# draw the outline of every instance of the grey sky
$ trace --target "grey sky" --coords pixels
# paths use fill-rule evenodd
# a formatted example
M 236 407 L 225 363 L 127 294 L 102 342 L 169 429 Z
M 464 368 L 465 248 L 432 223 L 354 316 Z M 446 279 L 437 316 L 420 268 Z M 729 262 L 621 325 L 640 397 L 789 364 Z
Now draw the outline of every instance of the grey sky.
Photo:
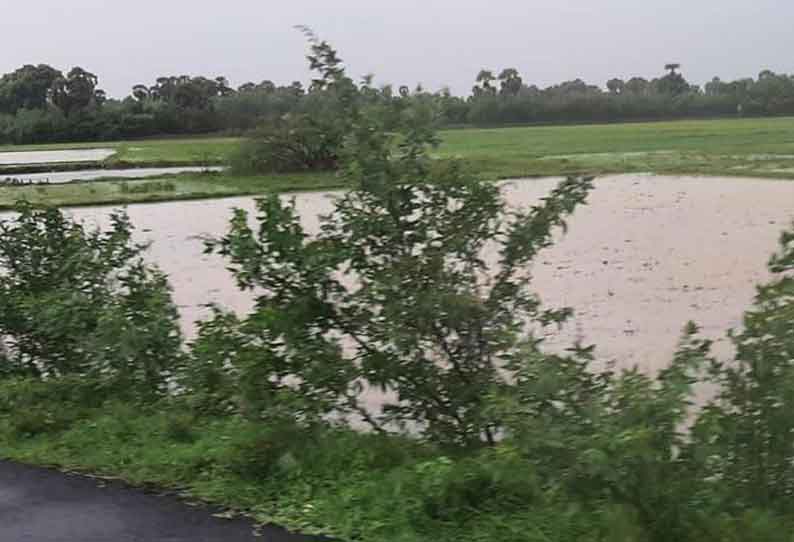
M 479 68 L 517 67 L 528 83 L 545 85 L 579 77 L 601 86 L 609 77 L 656 76 L 666 62 L 681 62 L 690 81 L 702 83 L 717 74 L 724 79 L 756 75 L 764 67 L 780 72 L 794 72 L 794 3 L 789 0 L 406 0 L 215 0 L 5 0 L 0 22 L 0 71 L 8 72 L 25 63 L 49 63 L 63 70 L 77 64 L 100 75 L 100 85 L 115 97 L 125 96 L 136 82 L 151 83 L 159 75 L 225 75 L 235 84 L 270 79 L 278 83 L 309 79 L 303 58 L 306 47 L 302 36 L 291 27 L 296 24 L 308 24 L 339 49 L 353 76 L 374 72 L 378 81 L 413 85 L 420 82 L 433 90 L 447 84 L 460 93 L 468 91 Z

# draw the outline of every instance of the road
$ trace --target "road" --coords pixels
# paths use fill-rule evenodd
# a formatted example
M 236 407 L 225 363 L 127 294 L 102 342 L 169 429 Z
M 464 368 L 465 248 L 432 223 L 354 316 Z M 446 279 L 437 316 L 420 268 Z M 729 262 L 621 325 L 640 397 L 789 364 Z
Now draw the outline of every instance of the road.
M 289 534 L 277 528 L 264 528 L 256 537 L 251 522 L 239 519 L 227 520 L 214 517 L 212 510 L 188 506 L 175 498 L 160 496 L 129 488 L 121 484 L 99 482 L 93 479 L 0 461 L 0 542 L 301 542 L 319 539 Z

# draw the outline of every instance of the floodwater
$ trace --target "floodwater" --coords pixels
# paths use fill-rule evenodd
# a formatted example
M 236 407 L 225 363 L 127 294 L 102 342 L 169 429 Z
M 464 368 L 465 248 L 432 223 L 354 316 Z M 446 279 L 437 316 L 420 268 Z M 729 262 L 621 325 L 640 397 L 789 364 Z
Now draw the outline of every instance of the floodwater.
M 100 162 L 112 156 L 117 152 L 113 149 L 99 148 L 95 149 L 56 150 L 52 151 L 26 151 L 0 152 L 0 165 L 4 166 L 11 165 L 26 165 L 75 162 Z
M 67 172 L 54 172 L 31 174 L 23 174 L 6 176 L 0 175 L 0 183 L 15 178 L 34 184 L 43 183 L 62 184 L 79 181 L 86 181 L 109 178 L 126 178 L 135 179 L 193 172 L 198 173 L 208 171 L 222 171 L 224 167 L 169 167 L 167 168 L 146 168 L 124 169 L 98 169 Z
M 561 349 L 578 339 L 596 346 L 599 359 L 616 361 L 619 367 L 637 366 L 651 372 L 669 364 L 684 325 L 692 319 L 703 327 L 703 333 L 725 347 L 724 332 L 741 324 L 742 314 L 754 297 L 754 285 L 767 279 L 766 262 L 776 248 L 779 235 L 794 219 L 794 181 L 624 175 L 599 178 L 586 206 L 579 208 L 569 222 L 570 232 L 554 246 L 540 253 L 533 267 L 535 288 L 548 307 L 572 306 L 577 314 L 564 331 L 548 336 L 549 348 Z M 253 210 L 253 198 L 228 199 L 136 205 L 127 209 L 141 239 L 153 241 L 150 256 L 171 278 L 187 335 L 194 334 L 194 321 L 208 315 L 203 305 L 213 302 L 243 313 L 251 307 L 251 294 L 238 291 L 222 258 L 202 254 L 204 244 L 196 237 L 203 234 L 221 235 L 226 229 L 233 206 Z M 535 205 L 557 183 L 556 179 L 510 181 L 503 187 L 511 206 Z M 318 231 L 318 215 L 332 210 L 329 193 L 301 193 L 294 196 L 306 228 L 312 232 Z M 109 207 L 73 209 L 70 213 L 90 223 L 106 224 Z

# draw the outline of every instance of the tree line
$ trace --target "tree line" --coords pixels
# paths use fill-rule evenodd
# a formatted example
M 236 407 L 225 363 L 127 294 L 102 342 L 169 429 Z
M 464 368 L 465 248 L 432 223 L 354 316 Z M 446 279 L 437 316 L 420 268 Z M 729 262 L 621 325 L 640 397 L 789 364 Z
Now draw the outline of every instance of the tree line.
M 280 86 L 267 79 L 259 83 L 248 82 L 233 89 L 225 77 L 164 76 L 149 84 L 136 84 L 125 99 L 111 98 L 99 87 L 99 76 L 78 66 L 65 73 L 45 64 L 24 66 L 0 77 L 0 143 L 29 143 L 104 140 L 218 132 L 242 133 L 273 122 L 288 113 L 302 114 L 316 110 L 323 98 L 315 80 L 306 87 L 300 81 Z M 397 115 L 408 101 L 420 97 L 434 105 L 441 123 L 448 126 L 467 125 L 502 125 L 536 123 L 608 122 L 696 117 L 794 115 L 794 76 L 763 70 L 758 77 L 727 81 L 715 78 L 703 87 L 689 83 L 680 71 L 680 64 L 667 64 L 664 75 L 649 80 L 642 77 L 608 80 L 603 88 L 577 79 L 543 88 L 527 83 L 517 69 L 480 70 L 470 96 L 456 96 L 448 89 L 432 92 L 420 87 L 375 85 L 370 75 L 360 81 L 368 100 Z

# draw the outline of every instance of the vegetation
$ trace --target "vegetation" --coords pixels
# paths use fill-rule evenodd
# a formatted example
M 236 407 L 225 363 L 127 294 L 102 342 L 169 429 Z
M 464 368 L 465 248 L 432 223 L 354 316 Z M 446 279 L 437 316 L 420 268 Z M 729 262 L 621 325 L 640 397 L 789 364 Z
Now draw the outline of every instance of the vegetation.
M 449 130 L 438 133 L 442 144 L 432 152 L 436 156 L 461 159 L 472 173 L 485 180 L 534 176 L 597 175 L 612 173 L 650 172 L 660 174 L 745 176 L 789 179 L 794 177 L 794 142 L 791 138 L 794 122 L 792 118 L 779 118 L 576 126 Z M 159 192 L 150 188 L 144 193 L 121 193 L 118 182 L 92 182 L 30 187 L 0 187 L 0 208 L 11 208 L 17 200 L 56 205 L 107 204 L 261 194 L 279 191 L 344 188 L 346 180 L 332 171 L 306 171 L 296 174 L 185 174 L 167 178 L 177 188 Z M 182 139 L 102 144 L 118 151 L 105 163 L 107 167 L 129 164 L 148 166 L 161 164 L 200 165 L 222 162 L 234 154 L 241 144 L 237 138 Z M 21 148 L 44 150 L 96 145 L 64 144 Z M 152 181 L 128 181 L 130 187 Z
M 234 89 L 224 77 L 161 76 L 152 84 L 135 84 L 129 96 L 115 100 L 100 89 L 98 76 L 78 66 L 65 73 L 44 64 L 24 66 L 0 77 L 0 143 L 22 144 L 73 141 L 107 141 L 166 135 L 203 134 L 223 131 L 240 135 L 258 129 L 262 136 L 288 130 L 292 122 L 320 126 L 328 137 L 333 133 L 325 122 L 315 116 L 338 107 L 338 96 L 316 80 L 306 88 L 300 81 L 280 86 L 266 79 L 260 83 L 247 82 Z M 440 121 L 448 126 L 475 125 L 499 126 L 532 123 L 559 124 L 718 117 L 794 115 L 794 76 L 764 70 L 756 77 L 727 82 L 717 77 L 702 87 L 688 83 L 676 63 L 665 65 L 666 74 L 649 80 L 638 75 L 627 80 L 612 78 L 599 87 L 577 79 L 542 88 L 527 83 L 514 67 L 497 72 L 480 70 L 470 96 L 454 96 L 447 88 L 433 93 L 419 87 L 412 93 L 407 86 L 374 86 L 371 76 L 362 80 L 367 103 L 383 110 L 385 116 L 395 118 L 415 100 L 431 101 L 440 112 Z
M 570 309 L 545 310 L 531 288 L 530 263 L 588 195 L 590 178 L 568 177 L 536 208 L 510 211 L 496 188 L 455 161 L 434 159 L 433 105 L 419 101 L 392 120 L 353 109 L 339 157 L 348 187 L 314 238 L 302 230 L 293 205 L 275 196 L 259 200 L 256 218 L 236 210 L 223 237 L 207 240 L 207 250 L 225 255 L 240 287 L 257 295 L 251 314 L 240 316 L 216 307 L 192 344 L 181 345 L 166 277 L 142 261 L 143 248 L 130 242 L 131 223 L 119 213 L 108 232 L 95 231 L 65 219 L 60 211 L 20 205 L 17 215 L 3 222 L 0 252 L 0 449 L 4 457 L 123 476 L 134 482 L 188 488 L 192 494 L 307 532 L 324 532 L 346 540 L 419 541 L 791 541 L 794 504 L 794 230 L 782 235 L 779 253 L 770 260 L 771 282 L 761 287 L 741 329 L 731 335 L 737 352 L 732 360 L 717 360 L 689 323 L 670 366 L 655 375 L 594 370 L 594 346 L 574 345 L 562 356 L 548 353 L 532 331 L 564 321 Z M 360 399 L 365 389 L 388 391 L 383 409 L 369 408 Z M 711 384 L 714 397 L 700 409 L 692 405 L 694 387 Z M 499 260 L 491 265 L 479 259 L 484 242 L 500 245 Z M 373 431 L 353 432 L 348 422 L 369 424 Z
M 145 386 L 130 389 L 104 376 L 102 352 L 119 348 L 117 333 L 77 333 L 67 342 L 54 342 L 43 361 L 67 359 L 74 346 L 106 346 L 87 349 L 78 367 L 49 375 L 24 369 L 13 335 L 7 337 L 0 397 L 0 448 L 4 457 L 125 477 L 132 482 L 188 488 L 193 495 L 243 510 L 263 521 L 276 521 L 304 531 L 331 533 L 348 540 L 684 540 L 791 540 L 791 440 L 792 306 L 794 259 L 794 231 L 782 237 L 781 250 L 769 267 L 776 278 L 759 289 L 757 301 L 747 314 L 744 329 L 734 335 L 738 356 L 724 364 L 710 358 L 708 343 L 699 340 L 691 326 L 670 366 L 655 378 L 632 371 L 617 374 L 594 372 L 588 364 L 592 352 L 583 348 L 568 356 L 547 355 L 531 340 L 509 362 L 517 377 L 513 383 L 477 388 L 483 414 L 503 425 L 502 438 L 493 443 L 458 440 L 455 428 L 424 432 L 421 439 L 390 427 L 391 434 L 357 433 L 309 414 L 325 409 L 327 393 L 345 367 L 274 359 L 261 341 L 271 337 L 278 320 L 266 320 L 264 300 L 244 322 L 222 313 L 202 325 L 202 334 L 185 359 L 163 365 L 164 371 L 181 384 L 177 393 L 151 395 Z M 42 240 L 80 227 L 57 219 L 57 210 L 27 215 L 17 236 L 36 252 L 46 246 L 56 262 L 70 261 L 76 256 Z M 51 294 L 50 280 L 70 273 L 48 265 L 38 274 L 46 288 L 27 299 L 37 302 L 48 295 L 56 312 L 71 315 L 71 330 L 87 329 L 79 311 L 69 311 L 72 301 Z M 715 397 L 702 411 L 691 411 L 691 389 L 701 381 L 717 386 Z M 138 342 L 130 341 L 123 374 L 145 375 L 146 357 L 136 355 Z M 296 370 L 312 378 L 311 383 L 297 388 L 273 385 L 272 376 Z M 291 317 L 321 316 L 324 311 L 307 303 Z M 287 322 L 279 327 L 286 340 L 308 333 L 300 324 L 293 335 Z M 10 311 L 0 313 L 4 333 L 17 332 L 9 324 Z M 114 233 L 102 235 L 82 231 L 76 238 L 109 239 Z M 85 245 L 76 261 L 90 260 L 93 249 Z M 296 344 L 303 353 L 316 350 L 310 341 Z M 23 298 L 15 289 L 4 292 L 3 298 Z M 691 431 L 681 431 L 690 416 L 696 417 Z M 38 313 L 29 313 L 37 324 L 49 323 Z M 22 282 L 6 274 L 3 284 Z
M 240 173 L 259 173 L 290 172 L 312 170 L 332 170 L 337 168 L 345 138 L 352 131 L 353 120 L 359 112 L 361 99 L 364 95 L 343 70 L 341 60 L 334 49 L 326 42 L 321 41 L 307 28 L 304 30 L 312 43 L 311 67 L 319 72 L 321 76 L 312 83 L 313 94 L 306 110 L 285 115 L 263 125 L 248 137 L 231 161 L 233 171 Z
M 164 391 L 172 364 L 178 362 L 181 340 L 176 307 L 172 302 L 166 277 L 145 263 L 142 256 L 145 246 L 131 243 L 131 223 L 124 214 L 112 214 L 109 232 L 88 231 L 81 225 L 70 222 L 56 209 L 37 210 L 22 204 L 14 221 L 0 224 L 0 332 L 4 347 L 0 356 L 0 373 L 7 376 L 55 379 L 62 377 L 82 377 L 139 396 L 148 396 Z

